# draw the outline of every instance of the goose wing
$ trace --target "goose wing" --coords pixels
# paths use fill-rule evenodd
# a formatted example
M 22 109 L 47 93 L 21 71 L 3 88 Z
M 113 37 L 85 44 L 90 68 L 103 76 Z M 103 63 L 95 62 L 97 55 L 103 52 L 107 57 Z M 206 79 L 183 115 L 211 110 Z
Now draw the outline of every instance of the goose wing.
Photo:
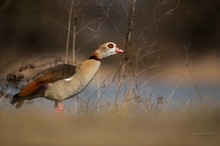
M 53 67 L 51 67 L 42 71 L 35 76 L 32 81 L 30 81 L 27 85 L 22 88 L 19 94 L 19 96 L 27 96 L 32 94 L 37 91 L 38 91 L 43 88 L 48 87 L 46 86 L 50 83 L 56 82 L 56 81 L 64 79 L 69 78 L 75 74 L 75 69 L 76 67 L 72 65 L 66 64 L 60 64 Z

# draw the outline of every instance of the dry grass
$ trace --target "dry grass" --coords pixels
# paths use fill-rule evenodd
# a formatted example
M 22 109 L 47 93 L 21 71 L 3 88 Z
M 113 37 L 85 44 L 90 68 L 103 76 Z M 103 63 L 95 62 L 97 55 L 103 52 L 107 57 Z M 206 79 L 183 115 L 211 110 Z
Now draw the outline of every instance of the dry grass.
M 215 146 L 219 146 L 219 134 L 220 130 L 219 121 L 215 119 L 207 121 L 202 118 L 201 113 L 195 113 L 181 120 L 176 118 L 178 116 L 171 115 L 167 116 L 161 120 L 155 116 L 150 117 L 146 115 L 127 117 L 118 117 L 114 116 L 108 117 L 92 117 L 70 118 L 65 117 L 61 118 L 56 118 L 52 117 L 27 114 L 13 114 L 8 113 L 0 115 L 0 137 L 1 145 L 14 146 L 19 145 L 23 146 L 30 145 L 34 146 L 39 145 L 46 145 L 50 146 L 63 145 L 69 145 L 86 146 L 84 145 L 97 146 L 101 145 L 110 146 L 110 145 L 119 146 L 123 145 L 130 146 L 137 146 L 154 145 L 158 146 L 173 145 L 189 145 L 196 146 L 194 145 L 206 146 L 210 145 Z

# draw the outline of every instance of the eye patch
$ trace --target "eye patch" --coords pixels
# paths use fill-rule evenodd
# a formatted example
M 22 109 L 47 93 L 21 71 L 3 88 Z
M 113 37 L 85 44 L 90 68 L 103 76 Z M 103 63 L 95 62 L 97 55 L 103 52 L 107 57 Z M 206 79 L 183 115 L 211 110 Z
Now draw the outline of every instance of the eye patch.
M 114 45 L 110 43 L 110 44 L 107 45 L 108 48 L 113 48 L 114 46 Z

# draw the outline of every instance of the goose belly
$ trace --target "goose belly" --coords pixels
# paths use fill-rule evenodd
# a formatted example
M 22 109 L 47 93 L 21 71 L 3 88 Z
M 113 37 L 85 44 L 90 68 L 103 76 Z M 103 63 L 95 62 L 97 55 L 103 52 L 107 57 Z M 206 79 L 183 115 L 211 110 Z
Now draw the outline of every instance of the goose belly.
M 88 61 L 90 62 L 85 62 L 81 64 L 77 67 L 76 72 L 70 79 L 66 80 L 60 80 L 56 82 L 49 86 L 45 93 L 45 96 L 49 99 L 53 100 L 57 100 L 61 101 L 74 96 L 75 95 L 76 95 L 84 89 L 91 81 L 94 77 L 98 70 L 100 65 L 100 63 L 94 62 Z
M 45 93 L 45 96 L 50 99 L 53 100 L 61 100 L 61 101 L 66 99 L 77 94 L 85 88 L 89 82 L 90 81 L 85 82 L 85 81 L 83 82 L 79 80 L 75 79 L 74 82 L 62 80 L 56 82 L 49 86 Z

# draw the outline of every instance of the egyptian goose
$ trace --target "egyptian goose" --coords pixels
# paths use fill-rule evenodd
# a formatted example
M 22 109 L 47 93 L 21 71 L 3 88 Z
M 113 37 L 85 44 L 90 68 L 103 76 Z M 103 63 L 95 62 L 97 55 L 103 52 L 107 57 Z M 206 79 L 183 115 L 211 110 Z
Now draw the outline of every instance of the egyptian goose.
M 107 42 L 98 47 L 98 49 L 86 60 L 80 63 L 79 65 L 75 66 L 67 64 L 60 64 L 49 68 L 42 71 L 35 76 L 32 81 L 31 81 L 25 86 L 20 90 L 20 92 L 13 96 L 11 104 L 16 104 L 16 108 L 21 107 L 26 100 L 31 100 L 38 97 L 44 97 L 55 102 L 54 110 L 58 113 L 61 113 L 63 109 L 63 101 L 76 95 L 80 93 L 91 81 L 94 77 L 98 70 L 101 64 L 102 59 L 109 56 L 120 53 L 124 53 L 124 51 L 118 48 L 116 44 L 112 42 Z

